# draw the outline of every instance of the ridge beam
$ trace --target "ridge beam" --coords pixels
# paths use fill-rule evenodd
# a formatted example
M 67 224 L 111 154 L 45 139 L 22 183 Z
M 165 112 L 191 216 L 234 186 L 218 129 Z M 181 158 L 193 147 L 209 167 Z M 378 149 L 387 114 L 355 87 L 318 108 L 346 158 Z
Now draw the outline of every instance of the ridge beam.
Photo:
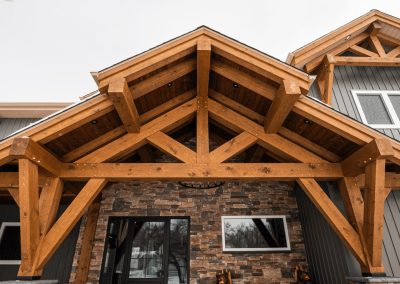
M 355 176 L 363 173 L 364 172 L 363 168 L 368 164 L 378 159 L 384 159 L 389 158 L 394 156 L 394 151 L 391 142 L 387 139 L 383 138 L 379 138 L 373 140 L 352 154 L 348 157 L 342 162 L 342 166 L 345 176 Z
M 128 133 L 129 132 L 136 132 L 136 133 L 140 131 L 140 124 L 139 115 L 136 107 L 134 101 L 133 96 L 130 90 L 125 77 L 118 80 L 111 82 L 108 88 L 108 92 L 109 96 L 115 107 Z
M 264 124 L 264 129 L 266 133 L 277 133 L 281 127 L 301 94 L 301 91 L 298 83 L 294 81 L 283 80 L 281 84 L 267 113 Z

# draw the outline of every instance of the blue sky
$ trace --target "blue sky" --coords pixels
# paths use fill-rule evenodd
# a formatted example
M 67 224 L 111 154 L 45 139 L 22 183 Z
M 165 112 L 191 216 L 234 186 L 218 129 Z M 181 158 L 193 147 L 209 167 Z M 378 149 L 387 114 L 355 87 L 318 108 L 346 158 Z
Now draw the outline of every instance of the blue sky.
M 400 18 L 400 1 L 396 0 L 375 1 L 370 0 L 334 1 L 311 0 L 295 1 L 282 0 L 276 1 L 237 1 L 233 0 L 221 1 L 158 0 L 132 1 L 73 0 L 69 1 L 29 0 L 0 0 L 0 102 L 69 102 L 78 101 L 79 97 L 96 89 L 96 85 L 90 75 L 90 71 L 97 71 L 115 63 L 196 28 L 201 25 L 206 25 L 223 33 L 280 59 L 285 60 L 288 53 L 375 8 Z

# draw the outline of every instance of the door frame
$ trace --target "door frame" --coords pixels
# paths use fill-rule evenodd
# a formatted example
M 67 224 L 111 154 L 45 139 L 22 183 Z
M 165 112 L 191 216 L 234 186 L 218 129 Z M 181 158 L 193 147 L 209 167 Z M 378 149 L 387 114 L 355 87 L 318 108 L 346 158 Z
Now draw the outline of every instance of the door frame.
M 109 235 L 111 223 L 122 220 L 127 220 L 129 225 L 128 226 L 127 248 L 126 255 L 131 256 L 132 246 L 131 246 L 133 239 L 133 227 L 131 224 L 136 221 L 147 222 L 165 222 L 165 226 L 164 231 L 165 234 L 164 241 L 165 248 L 164 249 L 163 263 L 164 269 L 164 281 L 161 281 L 162 284 L 167 284 L 168 280 L 169 255 L 170 233 L 170 224 L 172 219 L 183 219 L 187 220 L 188 224 L 187 233 L 187 278 L 187 283 L 190 283 L 190 227 L 191 221 L 189 216 L 108 216 L 107 231 L 104 245 L 102 265 L 101 268 L 101 276 L 103 276 L 105 261 L 107 250 L 107 242 Z M 140 284 L 138 282 L 130 281 L 128 277 L 129 275 L 128 269 L 126 269 L 129 265 L 130 257 L 124 257 L 124 270 L 122 278 L 125 279 L 126 283 L 135 283 Z M 140 283 L 150 283 L 155 280 L 150 278 L 148 279 L 141 279 Z

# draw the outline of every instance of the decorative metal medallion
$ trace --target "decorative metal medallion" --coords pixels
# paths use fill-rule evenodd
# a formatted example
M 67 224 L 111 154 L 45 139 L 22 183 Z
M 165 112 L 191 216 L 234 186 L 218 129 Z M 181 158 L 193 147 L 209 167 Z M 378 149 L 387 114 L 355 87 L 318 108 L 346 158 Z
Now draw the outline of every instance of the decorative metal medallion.
M 225 181 L 204 182 L 202 182 L 184 181 L 179 181 L 178 183 L 182 186 L 189 188 L 202 189 L 209 189 L 219 187 L 225 184 Z

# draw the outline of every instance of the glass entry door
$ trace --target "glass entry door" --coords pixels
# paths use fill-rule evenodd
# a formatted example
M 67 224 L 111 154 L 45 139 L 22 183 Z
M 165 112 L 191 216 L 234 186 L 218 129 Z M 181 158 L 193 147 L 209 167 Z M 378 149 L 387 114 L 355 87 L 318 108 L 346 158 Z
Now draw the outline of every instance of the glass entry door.
M 166 221 L 134 221 L 132 224 L 132 240 L 128 241 L 131 243 L 131 252 L 128 265 L 128 283 L 165 283 L 164 279 L 166 263 L 165 264 L 166 231 Z
M 173 284 L 188 284 L 188 279 L 189 245 L 188 241 L 189 231 L 189 219 L 185 218 L 157 218 L 153 217 L 139 218 L 126 218 L 116 217 L 110 219 L 108 229 L 108 235 L 106 243 L 101 276 L 100 283 L 133 283 L 138 284 L 142 283 Z

